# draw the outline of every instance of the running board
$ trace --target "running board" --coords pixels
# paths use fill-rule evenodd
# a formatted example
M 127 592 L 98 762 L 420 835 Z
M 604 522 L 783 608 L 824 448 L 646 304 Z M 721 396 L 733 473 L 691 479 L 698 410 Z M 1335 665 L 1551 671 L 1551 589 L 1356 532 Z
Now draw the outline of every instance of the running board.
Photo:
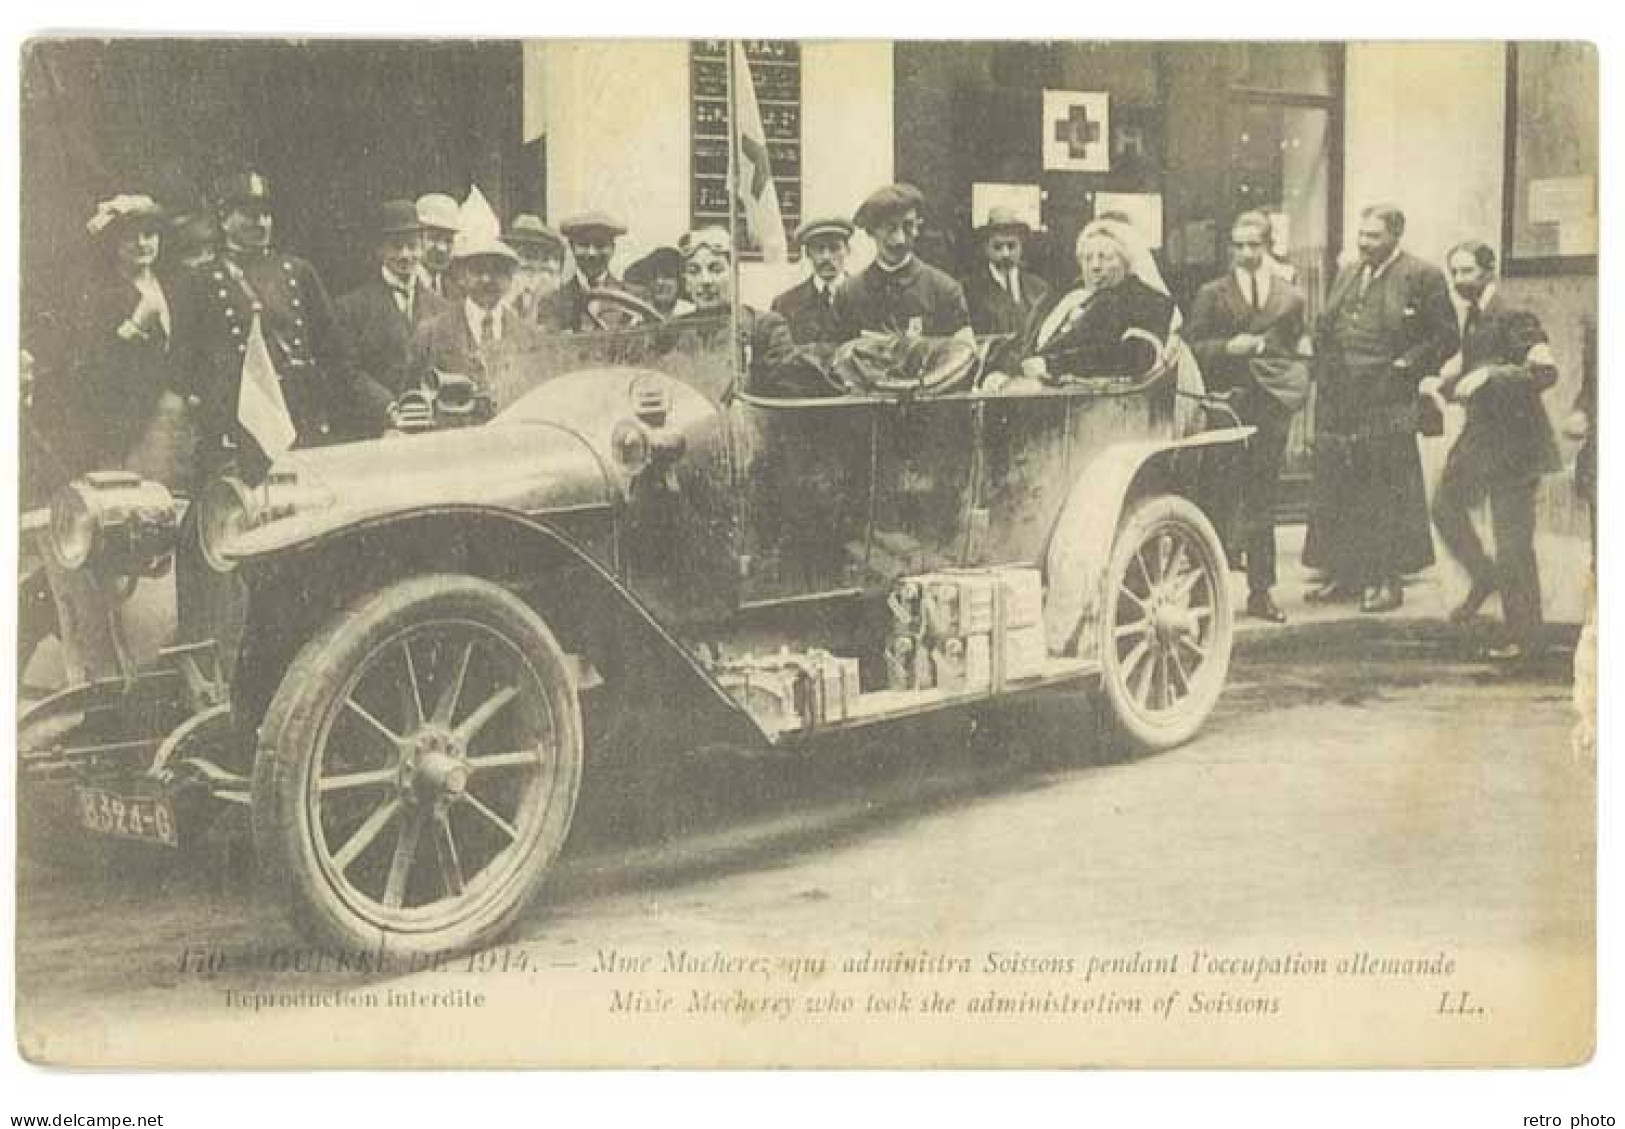
M 989 689 L 961 692 L 932 689 L 880 691 L 859 695 L 844 719 L 824 722 L 812 727 L 782 731 L 772 736 L 775 748 L 796 745 L 811 739 L 952 708 L 1001 700 L 1094 677 L 1102 671 L 1099 661 L 1066 657 L 1048 658 L 1037 675 L 1025 679 L 1008 681 L 1001 692 L 996 693 Z

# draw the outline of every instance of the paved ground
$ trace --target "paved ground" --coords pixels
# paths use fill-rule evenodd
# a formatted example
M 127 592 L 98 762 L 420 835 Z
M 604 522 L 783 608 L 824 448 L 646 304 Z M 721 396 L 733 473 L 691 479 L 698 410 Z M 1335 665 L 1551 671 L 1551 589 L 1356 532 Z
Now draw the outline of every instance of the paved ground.
M 603 950 L 650 954 L 677 943 L 696 950 L 863 952 L 1150 953 L 1191 947 L 1242 953 L 1386 944 L 1408 953 L 1479 952 L 1475 988 L 1529 995 L 1481 969 L 1507 957 L 1585 958 L 1594 926 L 1592 766 L 1570 755 L 1569 654 L 1560 650 L 1541 666 L 1506 673 L 1463 660 L 1457 642 L 1433 622 L 1354 618 L 1301 630 L 1249 632 L 1222 705 L 1200 739 L 1169 754 L 1126 762 L 1089 741 L 1073 702 L 1049 701 L 1025 711 L 1015 745 L 998 753 L 968 739 L 963 721 L 883 732 L 801 763 L 713 760 L 689 765 L 670 795 L 670 816 L 658 829 L 612 811 L 593 816 L 545 900 L 522 924 L 515 942 L 528 961 L 581 972 Z M 123 1061 L 235 1053 L 286 1022 L 301 1033 L 287 1053 L 310 1056 L 310 1037 L 334 1041 L 321 1055 L 344 1059 L 360 1044 L 342 1042 L 330 1016 L 236 1015 L 220 1004 L 225 990 L 378 987 L 376 978 L 233 966 L 241 955 L 297 945 L 276 907 L 256 898 L 221 860 L 159 869 L 125 857 L 110 871 L 72 877 L 25 867 L 19 893 L 18 986 L 25 1045 L 52 1058 L 94 1051 Z M 513 1036 L 515 1061 L 568 1057 L 543 1027 Z M 988 1059 L 989 1048 L 919 1042 L 927 1060 Z M 1089 1044 L 1063 1058 L 1111 1060 L 1114 1046 Z M 186 964 L 222 953 L 227 965 L 205 977 Z M 841 1042 L 814 1042 L 805 1054 L 842 1060 Z M 1061 749 L 1083 750 L 1082 763 L 1056 767 Z M 1431 1011 L 1438 993 L 1431 984 L 1412 1002 Z M 427 1054 L 456 1053 L 429 1038 Z

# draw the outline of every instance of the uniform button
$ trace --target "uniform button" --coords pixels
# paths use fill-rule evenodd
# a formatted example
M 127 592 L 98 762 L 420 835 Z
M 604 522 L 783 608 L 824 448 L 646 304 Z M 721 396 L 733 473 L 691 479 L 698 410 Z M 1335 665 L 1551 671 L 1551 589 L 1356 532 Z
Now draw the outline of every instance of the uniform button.
M 242 331 L 240 326 L 236 325 L 232 325 L 230 328 L 230 332 L 235 336 L 240 336 Z
M 303 343 L 301 337 L 296 336 L 291 339 L 291 344 L 296 348 L 302 347 Z
M 296 297 L 291 300 L 291 303 L 294 308 L 298 308 L 301 306 L 301 302 L 299 298 Z
M 246 352 L 246 344 L 239 342 L 236 347 L 237 351 L 241 354 Z
M 225 300 L 228 296 L 228 292 L 224 289 L 220 289 L 218 292 L 218 297 Z
M 302 317 L 295 316 L 294 321 L 294 325 L 297 327 L 302 327 L 304 323 Z

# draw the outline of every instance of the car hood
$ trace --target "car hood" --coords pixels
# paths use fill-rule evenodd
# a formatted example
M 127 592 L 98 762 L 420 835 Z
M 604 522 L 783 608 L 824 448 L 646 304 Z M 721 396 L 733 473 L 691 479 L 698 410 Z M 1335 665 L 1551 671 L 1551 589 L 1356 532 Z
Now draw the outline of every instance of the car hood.
M 533 514 L 611 505 L 616 492 L 607 466 L 579 432 L 557 423 L 529 420 L 290 452 L 277 461 L 265 486 L 252 488 L 248 493 L 272 512 L 270 516 L 224 545 L 226 556 L 241 560 L 269 554 L 360 521 L 438 506 L 482 506 Z

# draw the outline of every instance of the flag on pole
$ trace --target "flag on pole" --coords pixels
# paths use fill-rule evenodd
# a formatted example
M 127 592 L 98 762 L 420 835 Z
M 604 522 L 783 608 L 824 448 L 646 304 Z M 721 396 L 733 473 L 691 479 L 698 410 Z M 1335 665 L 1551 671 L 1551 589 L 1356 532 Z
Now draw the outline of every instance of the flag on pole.
M 272 461 L 287 451 L 298 437 L 281 389 L 280 382 L 264 338 L 259 315 L 252 319 L 247 340 L 239 386 L 237 413 L 239 423 L 261 449 L 266 459 Z
M 766 137 L 749 65 L 742 42 L 733 41 L 736 144 L 730 148 L 731 180 L 753 240 L 767 262 L 784 262 L 788 256 L 784 223 L 772 174 Z

